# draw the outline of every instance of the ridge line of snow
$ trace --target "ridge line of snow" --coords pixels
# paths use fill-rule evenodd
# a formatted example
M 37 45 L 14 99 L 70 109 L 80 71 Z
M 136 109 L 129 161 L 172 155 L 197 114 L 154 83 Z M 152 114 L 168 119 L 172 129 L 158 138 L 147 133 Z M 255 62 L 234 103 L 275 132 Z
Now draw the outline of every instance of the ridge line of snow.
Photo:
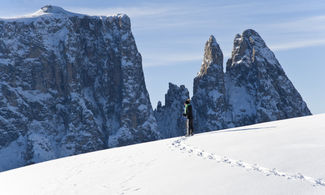
M 60 7 L 55 6 L 51 6 L 55 8 L 54 9 L 53 11 L 45 11 L 42 9 L 48 6 L 45 6 L 33 13 L 21 15 L 6 17 L 0 17 L 0 21 L 7 22 L 12 22 L 16 21 L 23 22 L 30 22 L 41 17 L 58 17 L 56 18 L 63 17 L 72 17 L 74 16 L 82 18 L 82 17 L 99 18 L 119 17 L 123 17 L 125 14 L 126 16 L 128 15 L 123 13 L 119 13 L 108 15 L 90 15 L 82 13 L 77 13 L 68 11 Z M 60 9 L 59 11 L 55 9 Z
M 229 165 L 243 168 L 249 171 L 253 170 L 261 173 L 267 176 L 271 175 L 283 177 L 289 180 L 292 179 L 299 180 L 311 183 L 314 186 L 321 186 L 325 187 L 325 179 L 320 178 L 316 179 L 312 177 L 308 176 L 306 176 L 298 172 L 298 173 L 293 174 L 280 171 L 279 171 L 275 168 L 272 169 L 263 167 L 256 164 L 252 164 L 239 160 L 237 160 L 231 159 L 226 156 L 220 156 L 213 153 L 210 153 L 198 148 L 188 145 L 185 143 L 186 137 L 181 137 L 181 138 L 174 141 L 173 141 L 171 145 L 176 148 L 177 148 L 182 151 L 185 151 L 189 153 L 195 154 L 199 157 L 211 160 L 215 160 L 219 163 L 224 163 Z

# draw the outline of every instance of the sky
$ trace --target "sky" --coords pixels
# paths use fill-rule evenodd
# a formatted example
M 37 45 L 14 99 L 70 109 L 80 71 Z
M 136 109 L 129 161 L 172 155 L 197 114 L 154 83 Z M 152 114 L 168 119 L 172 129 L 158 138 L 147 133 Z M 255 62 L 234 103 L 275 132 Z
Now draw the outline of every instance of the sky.
M 173 1 L 169 0 L 160 1 L 150 0 L 121 0 L 117 1 L 97 0 L 1 0 L 0 17 L 9 17 L 25 15 L 35 12 L 43 6 L 49 4 L 59 6 L 69 11 L 93 15 L 111 15 L 119 13 L 124 13 L 130 16 L 133 34 L 143 59 L 143 68 L 147 87 L 153 107 L 155 108 L 159 99 L 164 104 L 165 95 L 168 89 L 169 82 L 179 85 L 185 85 L 192 96 L 193 80 L 200 68 L 204 52 L 204 46 L 210 35 L 214 35 L 224 54 L 224 65 L 231 54 L 234 38 L 237 33 L 241 34 L 245 29 L 253 29 L 257 31 L 272 50 L 288 76 L 307 104 L 313 114 L 325 113 L 325 61 L 323 57 L 325 53 L 325 0 L 289 0 L 285 1 L 279 0 L 268 1 L 254 0 L 247 1 L 239 0 L 202 0 L 198 1 L 190 0 Z

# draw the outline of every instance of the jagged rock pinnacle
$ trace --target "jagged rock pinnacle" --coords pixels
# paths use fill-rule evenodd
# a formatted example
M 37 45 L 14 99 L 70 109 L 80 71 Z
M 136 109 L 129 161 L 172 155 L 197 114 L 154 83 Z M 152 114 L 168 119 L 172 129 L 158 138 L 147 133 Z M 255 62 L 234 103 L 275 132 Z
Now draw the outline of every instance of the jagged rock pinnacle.
M 162 138 L 166 138 L 184 135 L 185 129 L 185 124 L 183 118 L 182 113 L 184 109 L 184 105 L 183 104 L 185 100 L 189 98 L 189 93 L 187 89 L 186 89 L 184 85 L 178 86 L 169 82 L 169 88 L 165 97 L 165 104 L 166 105 L 162 106 L 159 100 L 157 108 L 154 112 L 158 125 L 158 129 L 162 137 Z
M 243 32 L 242 35 L 236 35 L 231 58 L 228 60 L 226 74 L 228 104 L 232 106 L 232 116 L 235 126 L 245 125 L 300 116 L 311 115 L 310 111 L 300 95 L 286 75 L 280 64 L 271 50 L 267 46 L 261 36 L 255 30 L 249 29 Z
M 205 45 L 205 52 L 203 61 L 201 67 L 201 69 L 197 77 L 194 78 L 192 103 L 193 107 L 196 112 L 194 112 L 195 117 L 194 128 L 197 132 L 209 131 L 224 128 L 226 123 L 225 117 L 226 111 L 225 92 L 225 88 L 223 66 L 223 54 L 218 44 L 213 36 L 211 35 Z M 218 118 L 218 121 L 214 120 Z
M 220 66 L 222 70 L 223 62 L 223 54 L 216 40 L 213 35 L 211 35 L 205 45 L 205 49 L 204 58 L 202 64 L 201 69 L 198 75 L 200 76 L 204 75 L 208 73 L 208 69 L 220 69 Z

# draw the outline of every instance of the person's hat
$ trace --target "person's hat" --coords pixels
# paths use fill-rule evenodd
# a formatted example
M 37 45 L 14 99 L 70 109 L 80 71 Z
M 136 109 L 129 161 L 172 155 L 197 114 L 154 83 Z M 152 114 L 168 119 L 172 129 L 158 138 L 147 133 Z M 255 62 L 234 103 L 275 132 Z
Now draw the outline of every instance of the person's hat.
M 189 104 L 190 103 L 190 99 L 187 99 L 185 102 L 185 104 Z

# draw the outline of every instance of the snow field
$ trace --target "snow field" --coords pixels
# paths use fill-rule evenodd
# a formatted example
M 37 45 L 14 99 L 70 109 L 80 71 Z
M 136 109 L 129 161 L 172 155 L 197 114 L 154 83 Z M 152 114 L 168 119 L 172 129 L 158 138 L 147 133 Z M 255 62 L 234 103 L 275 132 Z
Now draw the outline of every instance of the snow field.
M 325 134 L 325 114 L 272 122 L 230 129 L 199 134 L 187 138 L 181 137 L 105 150 L 45 162 L 0 173 L 0 194 L 122 194 L 273 194 L 325 194 L 324 180 L 325 176 L 325 144 L 324 140 Z

